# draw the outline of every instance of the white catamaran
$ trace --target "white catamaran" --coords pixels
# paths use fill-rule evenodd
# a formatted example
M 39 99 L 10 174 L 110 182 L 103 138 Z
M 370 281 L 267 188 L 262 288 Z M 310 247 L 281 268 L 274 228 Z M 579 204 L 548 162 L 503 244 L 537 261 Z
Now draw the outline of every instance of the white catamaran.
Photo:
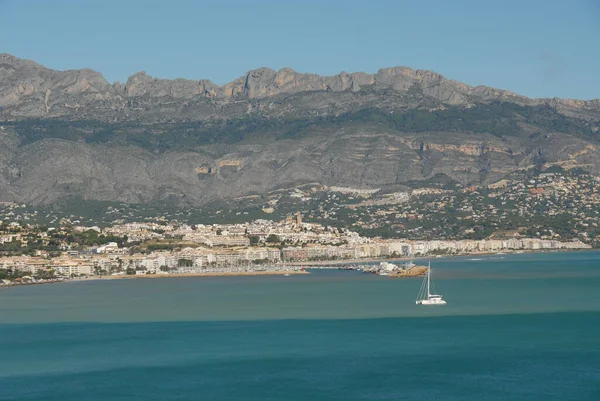
M 416 301 L 416 305 L 445 305 L 446 301 L 442 299 L 442 295 L 431 294 L 431 268 L 429 263 L 428 267 L 427 274 L 421 286 L 418 297 Z

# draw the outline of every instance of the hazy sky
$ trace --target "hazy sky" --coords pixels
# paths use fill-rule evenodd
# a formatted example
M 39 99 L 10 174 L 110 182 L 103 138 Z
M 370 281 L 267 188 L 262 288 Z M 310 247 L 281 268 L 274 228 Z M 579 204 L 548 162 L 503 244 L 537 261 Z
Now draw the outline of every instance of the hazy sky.
M 210 79 L 219 85 L 228 82 L 255 68 L 266 66 L 276 69 L 287 66 L 299 71 L 330 75 L 345 71 L 376 72 L 378 68 L 400 65 L 437 71 L 447 77 L 475 85 L 481 84 L 506 89 L 532 97 L 600 98 L 600 0 L 481 0 L 361 1 L 293 0 L 233 1 L 77 0 L 0 0 L 0 51 L 34 60 L 53 69 L 91 68 L 103 73 L 108 81 L 123 81 L 141 69 L 154 76 L 168 78 Z

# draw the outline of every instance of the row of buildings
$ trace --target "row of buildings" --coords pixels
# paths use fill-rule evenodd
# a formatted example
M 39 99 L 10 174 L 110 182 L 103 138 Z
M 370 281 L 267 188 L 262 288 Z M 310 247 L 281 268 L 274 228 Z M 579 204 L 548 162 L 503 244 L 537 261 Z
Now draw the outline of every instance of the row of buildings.
M 285 264 L 291 262 L 305 262 L 325 260 L 351 260 L 402 257 L 415 257 L 431 255 L 451 255 L 511 251 L 559 250 L 587 249 L 591 246 L 578 241 L 565 242 L 524 238 L 520 239 L 496 240 L 424 241 L 381 240 L 362 244 L 324 245 L 312 244 L 301 246 L 277 248 L 264 246 L 223 248 L 191 247 L 175 251 L 154 252 L 147 254 L 130 254 L 115 244 L 108 244 L 98 248 L 96 253 L 65 254 L 57 258 L 48 258 L 23 256 L 0 258 L 0 268 L 13 269 L 35 273 L 41 270 L 53 269 L 62 276 L 105 274 L 126 272 L 138 274 L 161 273 L 186 273 L 263 270 L 268 266 L 283 269 Z

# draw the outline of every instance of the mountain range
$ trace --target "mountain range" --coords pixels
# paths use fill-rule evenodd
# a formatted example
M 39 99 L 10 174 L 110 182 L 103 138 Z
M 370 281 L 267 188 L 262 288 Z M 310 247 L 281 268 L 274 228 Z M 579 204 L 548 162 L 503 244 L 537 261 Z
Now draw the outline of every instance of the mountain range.
M 393 190 L 442 182 L 446 185 L 477 185 L 494 182 L 514 171 L 558 165 L 564 168 L 580 168 L 600 175 L 600 100 L 532 99 L 511 92 L 483 86 L 474 87 L 448 79 L 437 73 L 401 67 L 385 68 L 374 74 L 343 72 L 332 77 L 298 73 L 289 68 L 253 70 L 221 87 L 207 80 L 157 79 L 139 71 L 123 83 L 108 83 L 100 73 L 89 69 L 57 71 L 8 54 L 0 54 L 0 201 L 45 205 L 69 197 L 133 203 L 162 203 L 197 206 L 225 199 L 259 195 L 308 183 L 355 188 Z

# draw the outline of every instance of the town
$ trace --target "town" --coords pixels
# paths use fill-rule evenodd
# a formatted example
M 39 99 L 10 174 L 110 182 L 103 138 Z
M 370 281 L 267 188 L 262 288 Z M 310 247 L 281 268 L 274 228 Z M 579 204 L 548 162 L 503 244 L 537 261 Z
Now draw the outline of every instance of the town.
M 334 224 L 342 222 L 345 227 L 369 237 L 406 238 L 425 240 L 440 239 L 479 239 L 512 238 L 518 235 L 534 238 L 566 241 L 576 239 L 595 246 L 600 233 L 600 182 L 597 177 L 580 171 L 568 171 L 558 168 L 552 168 L 534 175 L 528 172 L 499 180 L 488 185 L 467 187 L 457 186 L 453 183 L 439 183 L 405 192 L 388 193 L 366 199 L 354 193 L 331 193 L 320 202 L 321 214 L 305 210 L 307 216 L 323 224 Z
M 75 215 L 59 216 L 57 212 L 8 203 L 0 205 L 0 280 L 6 285 L 21 281 L 45 281 L 60 278 L 86 277 L 214 274 L 290 274 L 319 263 L 341 261 L 363 261 L 486 253 L 589 249 L 596 247 L 600 226 L 600 188 L 598 178 L 584 172 L 552 167 L 532 175 L 530 171 L 508 177 L 488 185 L 463 188 L 455 183 L 435 182 L 407 191 L 384 192 L 379 189 L 363 189 L 309 185 L 259 198 L 253 197 L 213 210 L 150 214 L 148 209 L 128 205 L 108 206 L 95 218 Z
M 373 238 L 364 237 L 353 231 L 304 222 L 299 212 L 282 221 L 256 220 L 248 223 L 232 224 L 193 225 L 166 223 L 126 223 L 103 228 L 71 225 L 60 227 L 22 226 L 14 222 L 0 225 L 0 250 L 4 255 L 0 260 L 0 278 L 5 285 L 11 284 L 12 280 L 47 280 L 87 276 L 223 274 L 263 274 L 283 272 L 288 274 L 322 261 L 352 261 L 419 257 L 427 255 L 453 255 L 510 251 L 557 250 L 587 249 L 592 247 L 578 240 L 563 242 L 549 239 L 523 238 L 480 240 L 433 240 L 429 241 Z

